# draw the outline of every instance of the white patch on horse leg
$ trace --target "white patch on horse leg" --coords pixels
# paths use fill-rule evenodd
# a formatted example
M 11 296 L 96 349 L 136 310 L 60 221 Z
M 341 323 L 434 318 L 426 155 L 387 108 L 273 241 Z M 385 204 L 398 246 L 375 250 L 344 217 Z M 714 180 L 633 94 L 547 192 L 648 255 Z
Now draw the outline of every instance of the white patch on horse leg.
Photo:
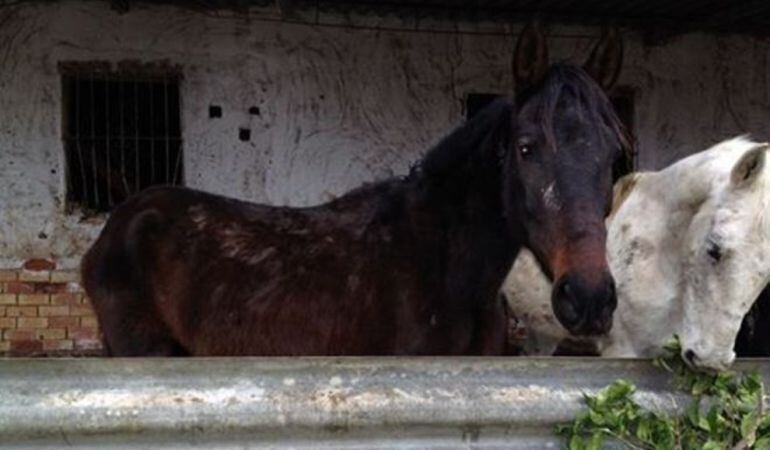
M 544 191 L 543 196 L 546 207 L 555 211 L 560 211 L 562 206 L 560 198 L 554 182 L 551 182 L 548 187 Z

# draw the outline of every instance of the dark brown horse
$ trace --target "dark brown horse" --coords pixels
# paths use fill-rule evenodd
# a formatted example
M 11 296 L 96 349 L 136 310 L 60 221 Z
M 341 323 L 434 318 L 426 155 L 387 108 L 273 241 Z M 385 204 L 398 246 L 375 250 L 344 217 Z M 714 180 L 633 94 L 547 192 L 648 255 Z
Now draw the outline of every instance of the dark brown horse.
M 225 355 L 500 354 L 505 344 L 506 312 L 496 293 L 522 244 L 534 250 L 547 272 L 556 279 L 552 303 L 559 318 L 574 334 L 606 333 L 616 304 L 613 283 L 605 258 L 605 217 L 611 201 L 611 167 L 626 143 L 621 125 L 602 89 L 582 68 L 566 65 L 546 66 L 544 39 L 535 27 L 529 27 L 520 40 L 514 64 L 518 85 L 527 84 L 514 103 L 499 99 L 441 141 L 406 176 L 363 186 L 329 203 L 309 208 L 276 207 L 249 203 L 182 188 L 153 188 L 131 198 L 115 210 L 95 244 L 82 260 L 84 286 L 95 307 L 110 355 Z M 620 58 L 606 57 L 606 41 L 593 54 L 592 61 L 610 61 L 610 67 L 594 64 L 600 74 L 615 73 Z

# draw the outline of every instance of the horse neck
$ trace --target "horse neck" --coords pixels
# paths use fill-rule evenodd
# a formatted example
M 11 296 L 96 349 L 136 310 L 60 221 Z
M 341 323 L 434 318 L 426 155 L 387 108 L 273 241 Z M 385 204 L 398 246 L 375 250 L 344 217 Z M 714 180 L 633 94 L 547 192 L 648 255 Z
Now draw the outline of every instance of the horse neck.
M 728 178 L 733 167 L 744 153 L 746 146 L 734 146 L 726 147 L 721 144 L 678 161 L 655 174 L 662 199 L 671 204 L 693 205 L 698 206 L 711 195 L 714 187 Z
M 513 257 L 521 246 L 520 237 L 511 232 L 503 212 L 500 175 L 497 169 L 491 170 L 471 164 L 455 171 L 446 173 L 439 179 L 433 178 L 421 196 L 421 211 L 426 212 L 442 237 L 439 250 L 446 253 L 448 277 L 453 277 L 455 273 L 484 272 L 484 276 L 498 284 L 495 289 L 499 288 L 513 261 Z

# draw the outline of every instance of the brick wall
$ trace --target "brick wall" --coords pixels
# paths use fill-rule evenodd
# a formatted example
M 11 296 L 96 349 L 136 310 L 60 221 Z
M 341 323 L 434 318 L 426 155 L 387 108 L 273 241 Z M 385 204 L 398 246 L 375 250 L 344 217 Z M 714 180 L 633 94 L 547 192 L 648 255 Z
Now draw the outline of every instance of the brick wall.
M 56 270 L 55 263 L 47 260 L 37 259 L 27 261 L 21 269 L 0 269 L 0 354 L 13 356 L 74 355 L 101 354 L 101 345 L 96 317 L 88 300 L 85 296 L 79 283 L 79 274 L 75 271 Z

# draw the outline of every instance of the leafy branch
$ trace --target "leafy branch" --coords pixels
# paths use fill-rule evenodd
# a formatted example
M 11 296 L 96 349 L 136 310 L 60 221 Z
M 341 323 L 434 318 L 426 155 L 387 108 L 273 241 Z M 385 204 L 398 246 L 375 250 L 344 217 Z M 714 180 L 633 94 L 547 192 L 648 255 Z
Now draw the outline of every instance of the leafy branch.
M 693 371 L 681 360 L 679 342 L 675 341 L 666 347 L 666 355 L 656 360 L 655 364 L 673 374 L 676 387 L 692 396 L 692 401 L 682 413 L 671 415 L 664 412 L 647 410 L 634 400 L 635 386 L 624 379 L 616 381 L 595 395 L 584 395 L 587 409 L 578 414 L 572 423 L 559 426 L 556 432 L 565 437 L 568 450 L 600 450 L 607 439 L 617 441 L 628 449 L 641 450 L 770 450 L 770 417 L 765 412 L 764 404 L 765 392 L 761 377 L 757 374 L 738 374 L 731 372 L 712 374 Z

